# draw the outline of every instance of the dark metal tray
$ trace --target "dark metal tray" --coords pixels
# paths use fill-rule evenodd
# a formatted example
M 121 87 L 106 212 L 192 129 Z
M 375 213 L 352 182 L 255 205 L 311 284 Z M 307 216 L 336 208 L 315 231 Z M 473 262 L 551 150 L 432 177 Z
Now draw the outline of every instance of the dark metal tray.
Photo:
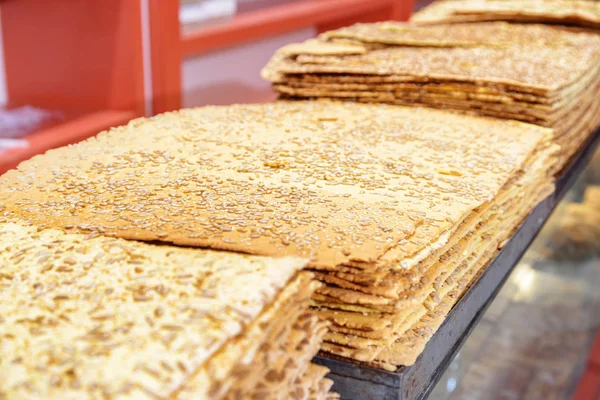
M 588 163 L 600 141 L 600 127 L 591 136 L 582 148 L 556 180 L 556 191 L 535 208 L 500 252 L 480 278 L 453 308 L 446 319 L 428 343 L 424 351 L 413 366 L 400 368 L 397 372 L 390 372 L 323 357 L 316 357 L 315 362 L 327 366 L 331 371 L 328 377 L 335 381 L 333 390 L 340 393 L 342 399 L 363 400 L 377 399 L 388 400 L 425 399 L 436 384 L 445 370 L 480 319 L 489 305 L 494 299 L 512 270 L 535 238 L 554 209 Z

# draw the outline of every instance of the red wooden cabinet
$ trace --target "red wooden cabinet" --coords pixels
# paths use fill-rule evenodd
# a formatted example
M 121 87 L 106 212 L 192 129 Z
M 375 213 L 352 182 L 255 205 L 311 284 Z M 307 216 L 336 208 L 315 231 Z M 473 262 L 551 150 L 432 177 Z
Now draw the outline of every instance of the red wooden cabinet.
M 26 105 L 57 111 L 64 115 L 64 120 L 26 136 L 29 147 L 9 150 L 0 154 L 0 173 L 14 167 L 21 161 L 50 149 L 82 140 L 112 126 L 120 125 L 135 117 L 144 115 L 144 82 L 142 58 L 142 37 L 139 1 L 53 0 L 9 0 L 0 3 L 0 23 L 2 30 L 7 98 L 11 107 Z

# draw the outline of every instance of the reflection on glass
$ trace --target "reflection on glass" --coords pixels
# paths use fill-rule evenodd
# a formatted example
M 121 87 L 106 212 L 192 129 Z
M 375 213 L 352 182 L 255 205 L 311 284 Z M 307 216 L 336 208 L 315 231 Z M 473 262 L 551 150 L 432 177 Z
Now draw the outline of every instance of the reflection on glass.
M 513 297 L 515 299 L 526 301 L 532 294 L 534 286 L 536 282 L 536 274 L 529 264 L 525 263 L 522 263 L 519 268 L 516 269 L 513 274 L 513 280 L 515 284 L 517 289 Z

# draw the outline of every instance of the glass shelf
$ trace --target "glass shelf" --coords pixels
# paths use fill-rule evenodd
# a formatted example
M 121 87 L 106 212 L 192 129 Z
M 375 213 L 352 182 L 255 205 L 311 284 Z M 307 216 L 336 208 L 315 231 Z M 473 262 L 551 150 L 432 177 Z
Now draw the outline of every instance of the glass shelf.
M 595 156 L 577 182 L 564 198 L 484 315 L 431 394 L 430 399 L 441 400 L 474 399 L 565 399 L 571 397 L 584 369 L 590 347 L 600 323 L 600 257 L 600 226 L 591 226 L 588 212 L 600 217 L 600 199 L 596 200 L 595 210 L 583 197 L 587 188 L 600 185 L 600 150 Z M 573 204 L 587 204 L 587 211 L 581 212 L 581 207 Z

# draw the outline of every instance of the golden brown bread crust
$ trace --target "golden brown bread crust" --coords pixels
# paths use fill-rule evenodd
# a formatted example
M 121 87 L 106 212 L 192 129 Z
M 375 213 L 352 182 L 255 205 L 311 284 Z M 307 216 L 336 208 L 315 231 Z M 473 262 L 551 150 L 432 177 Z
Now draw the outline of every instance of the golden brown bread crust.
M 550 144 L 551 130 L 519 122 L 462 116 L 435 110 L 321 101 L 206 108 L 187 110 L 139 120 L 72 147 L 55 150 L 24 163 L 0 178 L 0 219 L 23 219 L 34 224 L 102 235 L 273 255 L 310 255 L 310 266 L 326 284 L 313 298 L 317 306 L 343 310 L 347 329 L 362 329 L 366 324 L 381 330 L 378 337 L 366 337 L 378 346 L 375 350 L 361 338 L 342 338 L 330 335 L 326 350 L 373 362 L 379 353 L 419 321 L 418 312 L 443 269 L 435 258 L 449 259 L 444 252 L 459 251 L 452 236 L 470 215 L 519 191 L 513 181 L 525 171 L 551 188 L 548 173 L 557 147 Z M 260 387 L 260 393 L 279 392 L 284 378 Z M 215 393 L 227 393 L 227 371 L 214 387 Z M 392 325 L 380 326 L 385 313 L 396 314 Z M 193 395 L 203 384 L 191 385 L 180 393 Z M 537 200 L 524 197 L 525 207 Z
M 565 40 L 560 30 L 545 28 L 541 25 L 530 27 L 513 26 L 507 23 L 497 22 L 491 22 L 475 24 L 464 23 L 454 25 L 450 24 L 428 26 L 392 21 L 370 23 L 359 23 L 346 27 L 322 33 L 319 37 L 322 45 L 326 44 L 337 50 L 340 55 L 351 54 L 349 50 L 342 54 L 341 49 L 347 49 L 364 47 L 363 54 L 368 49 L 374 49 L 378 45 L 429 47 L 475 47 L 479 46 L 500 47 L 537 42 L 538 45 L 557 45 L 556 41 Z M 311 40 L 310 45 L 298 52 L 287 54 L 315 54 L 320 50 L 317 41 Z M 578 31 L 574 27 L 563 31 Z
M 600 4 L 596 1 L 580 0 L 453 0 L 451 1 L 437 1 L 416 13 L 411 17 L 410 21 L 419 24 L 436 24 L 484 21 L 498 21 L 556 23 L 594 28 L 600 28 Z
M 409 82 L 459 82 L 483 85 L 494 84 L 509 90 L 547 96 L 574 83 L 591 68 L 598 66 L 600 43 L 600 38 L 595 32 L 544 25 L 519 25 L 500 22 L 477 24 L 444 25 L 423 27 L 388 23 L 392 27 L 397 26 L 397 32 L 388 30 L 381 33 L 375 33 L 382 28 L 379 24 L 360 25 L 325 34 L 320 41 L 326 46 L 331 37 L 361 35 L 365 36 L 372 42 L 384 42 L 380 45 L 368 47 L 366 54 L 344 55 L 323 55 L 310 50 L 318 47 L 315 43 L 302 54 L 292 56 L 278 51 L 262 72 L 263 77 L 272 83 L 285 83 L 289 77 L 305 74 L 323 74 L 348 75 L 359 78 L 365 77 L 394 78 L 398 81 Z M 468 47 L 463 43 L 469 36 L 471 41 Z M 568 62 L 577 59 L 578 63 Z
M 0 228 L 0 331 L 2 357 L 0 361 L 0 394 L 9 399 L 33 397 L 42 398 L 74 398 L 78 396 L 136 398 L 168 397 L 179 391 L 191 378 L 202 383 L 201 398 L 214 398 L 209 392 L 210 384 L 219 374 L 225 375 L 247 354 L 255 351 L 271 319 L 301 300 L 299 313 L 306 312 L 307 302 L 315 287 L 308 272 L 299 272 L 305 261 L 297 258 L 275 259 L 204 250 L 159 246 L 104 237 L 92 238 L 51 229 L 44 230 L 15 223 L 1 223 Z M 312 338 L 317 344 L 323 331 Z M 301 356 L 310 358 L 316 349 L 308 353 Z
M 39 225 L 107 234 L 130 239 L 153 240 L 266 255 L 300 255 L 312 258 L 311 266 L 330 270 L 343 263 L 372 263 L 382 258 L 388 267 L 418 252 L 480 204 L 491 199 L 550 130 L 517 122 L 459 116 L 434 110 L 328 102 L 280 102 L 271 104 L 193 109 L 138 120 L 79 144 L 35 157 L 0 177 L 0 207 L 6 215 L 14 215 Z M 384 259 L 387 252 L 400 242 L 403 252 L 392 259 Z M 416 237 L 413 232 L 424 221 L 428 221 L 426 232 Z
M 553 128 L 555 132 L 555 142 L 562 147 L 554 173 L 559 172 L 600 122 L 600 106 L 597 99 L 600 86 L 600 34 L 582 28 L 535 24 L 512 24 L 505 22 L 492 22 L 428 25 L 392 22 L 355 25 L 324 33 L 319 39 L 293 54 L 278 51 L 263 71 L 263 77 L 273 83 L 273 88 L 284 98 L 331 98 L 368 103 L 384 103 L 406 106 L 439 108 L 466 114 L 517 120 Z M 520 2 L 453 0 L 434 4 L 432 8 L 461 8 L 466 3 L 486 6 L 498 3 L 521 6 Z M 362 45 L 366 52 L 358 54 L 326 54 L 317 50 L 320 40 L 321 45 L 353 48 Z M 547 7 L 552 1 L 535 4 Z M 578 8 L 576 0 L 572 7 Z

